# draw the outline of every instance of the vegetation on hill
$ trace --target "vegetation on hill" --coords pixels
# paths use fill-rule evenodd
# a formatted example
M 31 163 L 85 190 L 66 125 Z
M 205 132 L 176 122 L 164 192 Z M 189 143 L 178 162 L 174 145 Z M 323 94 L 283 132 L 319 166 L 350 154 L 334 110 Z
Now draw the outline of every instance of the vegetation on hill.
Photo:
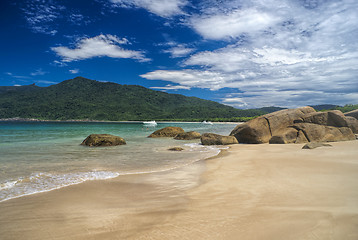
M 18 86 L 0 86 L 0 94 L 14 92 L 30 91 L 40 88 L 34 84 L 30 84 L 32 85 Z
M 253 117 L 264 114 L 264 112 L 259 110 L 241 110 L 212 101 L 205 100 L 194 97 L 188 97 L 177 94 L 170 94 L 163 92 L 151 90 L 137 85 L 124 85 L 108 82 L 100 82 L 79 77 L 46 87 L 26 86 L 22 89 L 18 87 L 10 87 L 5 91 L 0 92 L 0 118 L 11 118 L 15 117 L 54 120 L 83 119 L 119 121 L 122 120 L 163 120 L 200 121 L 204 120 L 217 121 L 239 121 L 251 119 Z
M 328 105 L 321 105 L 311 106 L 317 111 L 322 111 L 335 110 L 339 110 L 344 113 L 347 112 L 358 109 L 358 104 L 352 105 L 354 104 L 348 104 L 344 106 L 332 105 L 326 104 Z
M 348 104 L 344 106 L 343 107 L 339 106 L 336 107 L 335 110 L 339 110 L 343 112 L 343 113 L 352 111 L 358 109 L 358 104 L 352 105 L 354 104 Z
M 264 113 L 265 114 L 274 112 L 279 111 L 287 108 L 277 107 L 272 106 L 270 107 L 264 107 L 256 109 L 257 110 L 258 110 Z
M 9 118 L 31 118 L 45 120 L 68 120 L 72 119 L 81 120 L 98 120 L 121 121 L 136 120 L 140 121 L 147 120 L 196 121 L 201 121 L 205 120 L 214 121 L 246 121 L 261 115 L 284 109 L 279 107 L 267 107 L 256 109 L 241 110 L 212 101 L 200 99 L 195 97 L 188 97 L 177 94 L 170 94 L 145 88 L 137 85 L 124 85 L 108 82 L 100 82 L 81 77 L 77 77 L 48 87 L 39 87 L 33 84 L 25 86 L 12 86 L 0 87 L 0 119 Z M 332 105 L 319 105 L 313 106 L 316 110 L 331 109 L 337 109 L 345 112 L 358 109 L 358 105 L 347 105 L 343 107 Z
M 320 105 L 312 105 L 311 107 L 315 109 L 316 111 L 331 110 L 337 108 L 335 107 L 339 107 L 338 105 L 326 104 L 322 104 Z

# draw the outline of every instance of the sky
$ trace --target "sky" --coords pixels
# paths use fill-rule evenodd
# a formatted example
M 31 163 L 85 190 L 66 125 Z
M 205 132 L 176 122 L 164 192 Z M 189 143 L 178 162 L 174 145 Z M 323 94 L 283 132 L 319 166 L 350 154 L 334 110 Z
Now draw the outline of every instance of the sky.
M 306 105 L 333 104 L 341 105 L 358 103 L 358 0 L 207 0 L 203 1 L 177 0 L 0 0 L 0 86 L 11 86 L 35 84 L 44 87 L 80 76 L 94 80 L 139 85 L 155 90 L 192 96 L 215 101 L 241 109 L 274 106 L 293 108 Z

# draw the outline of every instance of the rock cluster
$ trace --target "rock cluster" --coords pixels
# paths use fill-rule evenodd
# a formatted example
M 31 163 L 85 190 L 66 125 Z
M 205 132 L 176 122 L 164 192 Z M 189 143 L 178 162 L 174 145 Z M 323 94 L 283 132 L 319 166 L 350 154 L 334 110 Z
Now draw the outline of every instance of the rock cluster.
M 266 143 L 273 143 L 277 144 L 294 143 L 321 142 L 342 141 L 355 139 L 354 133 L 356 133 L 358 129 L 358 120 L 356 119 L 347 117 L 338 110 L 323 112 L 316 112 L 312 107 L 302 107 L 304 108 L 292 109 L 287 109 L 264 115 L 254 119 L 246 123 L 239 125 L 229 134 L 236 137 L 239 143 L 251 143 L 255 144 Z
M 122 138 L 121 137 L 108 134 L 91 134 L 80 144 L 83 145 L 94 147 L 103 146 L 108 146 L 125 145 L 126 143 L 126 141 Z

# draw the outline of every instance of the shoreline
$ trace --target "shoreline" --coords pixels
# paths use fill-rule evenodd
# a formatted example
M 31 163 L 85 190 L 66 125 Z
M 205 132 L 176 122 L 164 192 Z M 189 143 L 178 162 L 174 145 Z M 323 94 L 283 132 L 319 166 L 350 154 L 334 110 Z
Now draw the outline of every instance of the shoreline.
M 357 239 L 358 209 L 358 159 L 358 141 L 329 143 L 334 147 L 309 150 L 301 150 L 302 144 L 278 145 L 263 144 L 259 145 L 233 145 L 227 150 L 222 150 L 218 155 L 181 168 L 160 173 L 131 176 L 120 176 L 114 179 L 98 181 L 91 181 L 57 190 L 16 199 L 0 203 L 0 233 L 4 239 L 89 239 L 187 239 L 317 239 Z
M 44 120 L 40 119 L 24 118 L 2 118 L 1 120 L 0 118 L 0 122 L 46 122 L 53 123 L 51 122 L 58 123 L 56 122 L 65 123 L 74 123 L 78 122 L 83 123 L 111 123 L 142 123 L 146 120 L 140 121 L 135 121 L 137 120 L 129 121 L 116 121 L 98 120 L 82 119 L 78 119 L 58 120 Z M 164 121 L 155 121 L 158 123 L 203 123 L 199 121 L 196 122 L 190 121 L 174 121 L 166 120 Z M 244 122 L 214 122 L 212 123 L 219 124 L 239 124 Z
M 217 152 L 213 156 L 207 157 L 201 156 L 201 158 L 193 160 L 192 162 L 185 163 L 181 165 L 175 166 L 169 168 L 153 170 L 149 171 L 129 172 L 122 173 L 107 171 L 106 170 L 102 171 L 96 171 L 84 172 L 81 174 L 87 175 L 93 173 L 93 174 L 100 173 L 105 173 L 105 176 L 103 178 L 83 179 L 81 176 L 78 181 L 79 182 L 74 182 L 59 186 L 56 186 L 52 188 L 40 190 L 33 192 L 0 200 L 0 203 L 10 201 L 16 199 L 22 198 L 26 198 L 27 196 L 31 196 L 44 193 L 47 193 L 76 185 L 83 184 L 87 182 L 98 181 L 105 181 L 113 179 L 120 178 L 124 176 L 136 176 L 150 174 L 157 174 L 169 172 L 178 169 L 184 168 L 190 165 L 195 164 L 198 162 L 204 162 L 210 159 L 215 158 L 221 155 L 223 151 L 225 151 L 230 147 L 224 146 L 217 146 L 216 148 Z M 109 178 L 108 174 L 112 175 Z M 189 147 L 188 151 L 191 151 Z M 167 151 L 169 150 L 164 150 Z

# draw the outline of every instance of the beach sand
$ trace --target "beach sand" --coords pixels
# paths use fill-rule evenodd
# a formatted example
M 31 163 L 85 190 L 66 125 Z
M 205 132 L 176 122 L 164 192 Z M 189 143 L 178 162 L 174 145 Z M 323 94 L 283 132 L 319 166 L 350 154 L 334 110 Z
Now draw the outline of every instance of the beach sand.
M 52 191 L 11 200 L 0 203 L 0 239 L 122 239 L 280 239 L 284 240 L 299 239 L 351 239 L 358 240 L 358 141 L 331 143 L 332 147 L 324 147 L 311 150 L 302 150 L 302 144 L 278 145 L 235 145 L 222 153 L 217 157 L 178 169 L 160 173 L 121 176 L 115 179 L 100 181 L 92 181 Z

